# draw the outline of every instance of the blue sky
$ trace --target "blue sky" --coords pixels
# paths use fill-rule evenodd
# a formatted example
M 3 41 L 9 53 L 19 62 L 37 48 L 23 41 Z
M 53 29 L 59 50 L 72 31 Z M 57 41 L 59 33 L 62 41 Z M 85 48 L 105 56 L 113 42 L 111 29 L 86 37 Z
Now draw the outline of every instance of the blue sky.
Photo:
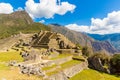
M 94 29 L 90 31 L 91 30 L 85 30 L 91 33 L 93 32 L 90 32 L 96 30 L 96 27 L 98 26 L 95 26 L 98 20 L 96 19 L 100 19 L 102 22 L 103 24 L 104 20 L 102 19 L 107 18 L 109 19 L 108 14 L 114 12 L 112 11 L 116 11 L 116 16 L 117 14 L 120 10 L 120 0 L 63 0 L 59 1 L 62 3 L 63 2 L 68 2 L 72 6 L 74 7 L 70 7 L 70 11 L 69 9 L 66 9 L 66 12 L 60 13 L 62 12 L 50 13 L 54 15 L 49 16 L 51 15 L 45 16 L 47 15 L 39 15 L 40 11 L 41 10 L 41 12 L 45 10 L 38 9 L 39 10 L 39 14 L 38 11 L 36 14 L 32 14 L 34 12 L 30 12 L 29 9 L 29 8 L 33 8 L 29 6 L 30 2 L 30 1 L 34 1 L 34 3 L 40 3 L 40 1 L 38 0 L 28 0 L 29 1 L 28 3 L 28 7 L 26 4 L 27 0 L 4 0 L 0 0 L 0 3 L 8 3 L 13 7 L 14 11 L 19 7 L 23 8 L 23 9 L 27 10 L 27 12 L 33 15 L 33 20 L 38 22 L 42 20 L 42 22 L 44 22 L 46 24 L 52 23 L 56 23 L 67 26 L 70 29 L 74 30 L 79 29 L 80 26 L 85 27 L 83 26 L 87 27 L 84 29 L 88 28 L 92 28 L 91 27 L 93 23 L 95 27 Z M 100 33 L 99 30 L 98 32 L 94 32 L 96 33 L 105 34 L 102 32 Z M 115 32 L 113 33 L 118 33 L 119 31 Z M 24 8 L 27 6 L 27 9 Z M 70 27 L 73 26 L 74 26 L 73 28 Z M 110 32 L 110 31 L 108 33 L 104 33 L 107 34 Z M 42 3 L 43 0 L 41 0 Z M 63 10 L 63 8 L 60 9 Z M 72 29 L 74 28 L 75 28 L 77 29 L 75 29 Z M 83 32 L 84 32 L 86 31 L 81 31 Z M 34 5 L 30 5 L 33 6 L 34 6 Z M 32 2 L 30 3 L 32 4 Z M 76 27 L 78 27 L 78 29 L 77 28 Z M 75 12 L 72 12 L 73 11 Z M 118 29 L 118 26 L 117 27 Z M 80 31 L 82 30 L 79 30 Z

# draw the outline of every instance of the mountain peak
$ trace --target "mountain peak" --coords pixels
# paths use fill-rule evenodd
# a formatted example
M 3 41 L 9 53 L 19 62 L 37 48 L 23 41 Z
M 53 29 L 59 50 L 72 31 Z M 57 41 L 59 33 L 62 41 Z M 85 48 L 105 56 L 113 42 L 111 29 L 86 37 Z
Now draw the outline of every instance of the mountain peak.
M 52 24 L 48 24 L 50 25 L 59 27 L 63 25 L 56 23 L 50 23 Z
M 21 21 L 24 25 L 24 23 L 25 21 L 25 24 L 29 24 L 33 23 L 33 20 L 32 19 L 26 11 L 17 11 L 15 12 L 14 12 L 10 14 L 0 14 L 0 24 L 8 26 L 14 26 L 14 24 L 20 24 Z M 2 21 L 2 22 L 1 23 L 1 21 Z

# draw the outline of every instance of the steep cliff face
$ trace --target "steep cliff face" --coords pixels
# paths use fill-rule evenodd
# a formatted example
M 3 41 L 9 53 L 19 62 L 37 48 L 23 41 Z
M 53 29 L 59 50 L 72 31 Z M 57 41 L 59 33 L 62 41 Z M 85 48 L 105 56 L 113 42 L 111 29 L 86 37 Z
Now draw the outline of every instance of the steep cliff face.
M 87 34 L 82 33 L 70 30 L 64 27 L 60 26 L 52 25 L 48 25 L 51 26 L 52 31 L 57 32 L 58 32 L 64 35 L 70 40 L 76 44 L 78 44 L 78 43 L 82 46 L 88 46 L 95 52 L 104 51 L 111 54 L 114 53 L 115 53 L 118 51 L 107 41 L 102 42 L 104 41 L 97 41 L 92 38 L 88 36 L 87 35 Z

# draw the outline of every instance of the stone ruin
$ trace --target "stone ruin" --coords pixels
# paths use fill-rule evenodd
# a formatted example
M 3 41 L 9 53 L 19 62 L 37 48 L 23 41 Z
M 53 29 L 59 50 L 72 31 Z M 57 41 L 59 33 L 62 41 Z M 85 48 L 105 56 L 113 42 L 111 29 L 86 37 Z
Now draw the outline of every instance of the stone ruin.
M 70 41 L 63 35 L 58 33 L 46 31 L 41 31 L 37 34 L 34 34 L 32 37 L 30 42 L 29 43 L 28 50 L 21 49 L 22 51 L 21 50 L 20 54 L 22 58 L 23 56 L 24 62 L 17 63 L 13 61 L 12 60 L 9 64 L 10 66 L 14 66 L 14 65 L 19 67 L 20 68 L 20 72 L 24 74 L 27 74 L 28 76 L 32 75 L 36 75 L 44 77 L 46 77 L 46 75 L 44 71 L 42 69 L 43 67 L 47 67 L 52 65 L 55 64 L 57 65 L 72 60 L 72 56 L 69 56 L 71 57 L 55 60 L 49 60 L 49 58 L 53 58 L 58 56 L 59 54 L 64 53 L 77 53 L 77 56 L 79 52 L 80 53 L 82 52 L 78 50 L 80 49 L 77 49 L 75 44 L 74 44 Z M 52 54 L 53 53 L 55 54 Z
M 45 74 L 41 69 L 43 67 L 48 66 L 48 62 L 47 64 L 48 61 L 43 58 L 46 56 L 53 56 L 51 57 L 55 56 L 55 57 L 57 56 L 50 54 L 53 52 L 58 55 L 60 54 L 54 49 L 53 48 L 49 49 L 39 49 L 39 51 L 33 48 L 29 50 L 27 50 L 21 51 L 20 54 L 21 56 L 24 60 L 24 62 L 18 63 L 18 64 L 13 61 L 12 60 L 9 64 L 9 66 L 14 66 L 15 65 L 19 66 L 20 70 L 20 72 L 24 74 L 30 75 L 34 74 L 33 75 L 43 76 L 44 78 Z M 49 65 L 51 65 L 50 63 Z
M 40 48 L 53 49 L 51 48 L 55 49 L 60 53 L 75 53 L 73 52 L 77 53 L 76 52 L 78 53 L 79 49 L 77 49 L 76 45 L 69 40 L 63 35 L 59 33 L 52 32 L 48 31 L 41 31 L 38 33 L 33 35 L 31 40 L 30 43 L 30 44 L 32 47 L 40 49 Z M 82 55 L 80 50 L 79 54 Z
M 43 76 L 44 78 L 45 74 L 42 70 L 41 67 L 39 67 L 32 65 L 28 65 L 30 66 L 23 64 L 25 65 L 19 65 L 19 66 L 21 73 L 26 74 L 29 76 L 32 75 Z
M 39 51 L 32 48 L 31 50 L 25 50 L 20 52 L 21 57 L 25 60 L 23 61 L 32 61 L 36 62 L 41 61 L 44 57 L 45 56 L 49 57 L 47 56 L 49 56 L 53 58 L 55 56 L 56 57 L 55 55 L 59 55 L 59 53 L 56 49 L 50 48 L 52 49 L 39 49 Z M 54 55 L 53 54 L 50 53 L 54 53 Z
M 64 36 L 61 34 L 53 32 L 47 31 L 40 31 L 39 33 L 34 35 L 32 38 L 31 42 L 31 46 L 37 48 L 46 48 L 49 49 L 47 48 L 61 49 L 71 49 L 75 47 L 75 45 Z

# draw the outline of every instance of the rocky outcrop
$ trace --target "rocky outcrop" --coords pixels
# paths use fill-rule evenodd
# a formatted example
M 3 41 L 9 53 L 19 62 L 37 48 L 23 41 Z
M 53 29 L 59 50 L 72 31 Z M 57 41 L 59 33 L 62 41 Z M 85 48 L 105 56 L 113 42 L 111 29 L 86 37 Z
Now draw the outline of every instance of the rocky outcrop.
M 89 58 L 88 57 L 89 68 L 90 68 L 100 71 L 108 73 L 110 73 L 110 70 L 108 68 L 104 67 L 104 64 L 101 59 L 96 57 L 97 58 L 91 58 L 93 57 Z

